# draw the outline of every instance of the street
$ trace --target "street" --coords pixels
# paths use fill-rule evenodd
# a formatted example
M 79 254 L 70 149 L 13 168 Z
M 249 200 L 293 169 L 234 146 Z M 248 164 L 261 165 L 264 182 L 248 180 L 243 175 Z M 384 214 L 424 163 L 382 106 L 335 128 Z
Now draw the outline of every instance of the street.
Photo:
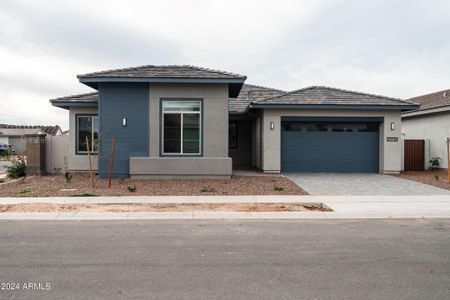
M 0 298 L 123 298 L 254 299 L 450 299 L 450 219 L 428 220 L 390 220 L 236 220 L 106 221 L 0 221 L 0 282 L 2 286 Z M 11 285 L 6 283 L 17 283 L 18 289 L 6 291 Z

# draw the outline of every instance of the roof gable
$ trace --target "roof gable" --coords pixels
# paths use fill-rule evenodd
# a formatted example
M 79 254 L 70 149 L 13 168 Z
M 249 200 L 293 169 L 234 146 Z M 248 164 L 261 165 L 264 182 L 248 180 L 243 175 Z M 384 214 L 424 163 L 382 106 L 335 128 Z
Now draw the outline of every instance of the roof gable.
M 109 70 L 78 75 L 79 81 L 93 88 L 98 89 L 100 82 L 136 82 L 159 83 L 223 83 L 228 84 L 229 94 L 230 97 L 236 97 L 239 93 L 242 86 L 247 77 L 239 74 L 217 70 L 188 65 L 147 65 L 137 67 Z
M 408 101 L 419 104 L 420 106 L 419 110 L 424 110 L 433 108 L 437 108 L 446 106 L 450 106 L 450 90 L 444 90 L 442 91 L 441 91 L 416 97 L 415 97 L 408 99 Z
M 314 106 L 366 106 L 390 106 L 394 107 L 403 106 L 408 106 L 415 107 L 415 104 L 410 102 L 395 98 L 359 92 L 340 89 L 321 86 L 313 86 L 296 90 L 274 97 L 258 101 L 252 102 L 252 106 L 255 107 L 266 105 L 291 105 Z
M 186 78 L 209 79 L 241 79 L 245 80 L 246 76 L 241 75 L 229 72 L 205 68 L 189 65 L 146 65 L 135 67 L 109 70 L 89 73 L 76 76 L 81 79 L 86 78 L 112 77 L 127 78 Z

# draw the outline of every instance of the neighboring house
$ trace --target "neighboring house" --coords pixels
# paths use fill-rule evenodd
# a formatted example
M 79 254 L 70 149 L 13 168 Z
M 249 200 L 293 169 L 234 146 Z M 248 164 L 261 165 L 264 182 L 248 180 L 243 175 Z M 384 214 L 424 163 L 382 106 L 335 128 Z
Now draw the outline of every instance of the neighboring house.
M 400 116 L 402 111 L 417 109 L 417 105 L 398 99 L 325 87 L 311 87 L 290 92 L 244 84 L 246 77 L 238 74 L 190 66 L 150 66 L 139 67 L 98 72 L 77 76 L 80 82 L 97 90 L 98 92 L 59 98 L 51 100 L 52 105 L 69 110 L 71 141 L 68 155 L 69 169 L 73 171 L 88 171 L 87 147 L 85 142 L 86 136 L 101 178 L 108 177 L 113 139 L 116 138 L 113 173 L 115 177 L 151 178 L 178 177 L 200 178 L 205 177 L 230 178 L 233 166 L 258 168 L 266 172 L 368 172 L 397 173 L 401 170 Z
M 54 126 L 44 126 L 38 125 L 30 126 L 14 125 L 0 124 L 0 144 L 7 144 L 13 146 L 17 154 L 21 155 L 25 154 L 26 146 L 25 135 L 30 134 L 36 134 L 57 135 L 61 135 L 62 133 L 61 129 L 58 125 Z
M 409 99 L 409 101 L 416 103 L 420 105 L 420 109 L 404 112 L 402 115 L 402 130 L 405 139 L 420 139 L 429 140 L 429 149 L 425 150 L 429 152 L 429 157 L 440 157 L 441 159 L 440 163 L 443 168 L 447 168 L 448 164 L 446 138 L 450 136 L 450 90 L 445 90 Z

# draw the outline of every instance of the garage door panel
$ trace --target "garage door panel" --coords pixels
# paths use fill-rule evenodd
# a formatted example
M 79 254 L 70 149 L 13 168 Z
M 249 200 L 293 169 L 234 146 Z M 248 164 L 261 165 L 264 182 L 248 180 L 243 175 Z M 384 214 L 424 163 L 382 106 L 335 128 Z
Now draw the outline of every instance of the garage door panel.
M 378 172 L 379 152 L 379 132 L 333 132 L 329 131 L 321 132 L 287 131 L 282 130 L 281 139 L 281 165 L 282 171 L 288 172 L 292 171 L 309 172 Z

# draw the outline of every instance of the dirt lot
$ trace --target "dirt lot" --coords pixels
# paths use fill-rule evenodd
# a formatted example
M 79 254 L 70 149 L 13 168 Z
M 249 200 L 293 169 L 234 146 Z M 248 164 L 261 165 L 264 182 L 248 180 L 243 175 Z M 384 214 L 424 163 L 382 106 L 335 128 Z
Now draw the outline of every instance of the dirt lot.
M 291 212 L 314 211 L 332 211 L 326 205 L 309 203 L 308 204 L 296 203 L 283 204 L 275 203 L 238 203 L 192 204 L 187 203 L 181 204 L 60 204 L 34 203 L 31 204 L 0 205 L 0 213 L 9 212 L 99 212 L 175 212 L 198 211 L 223 211 L 246 212 Z
M 443 170 L 431 171 L 430 170 L 421 172 L 411 172 L 413 171 L 403 172 L 398 175 L 393 176 L 399 177 L 405 179 L 416 181 L 426 184 L 449 190 L 450 190 L 450 184 L 448 181 L 447 169 Z
M 112 187 L 108 189 L 108 180 L 95 178 L 95 189 L 91 188 L 90 177 L 86 174 L 74 174 L 71 180 L 68 184 L 62 175 L 39 176 L 22 179 L 16 182 L 0 185 L 0 197 L 37 197 L 60 196 L 87 196 L 91 195 L 106 196 L 155 195 L 305 195 L 308 194 L 290 180 L 282 176 L 234 176 L 229 180 L 146 180 L 114 179 L 112 183 Z M 137 187 L 133 193 L 128 190 Z

